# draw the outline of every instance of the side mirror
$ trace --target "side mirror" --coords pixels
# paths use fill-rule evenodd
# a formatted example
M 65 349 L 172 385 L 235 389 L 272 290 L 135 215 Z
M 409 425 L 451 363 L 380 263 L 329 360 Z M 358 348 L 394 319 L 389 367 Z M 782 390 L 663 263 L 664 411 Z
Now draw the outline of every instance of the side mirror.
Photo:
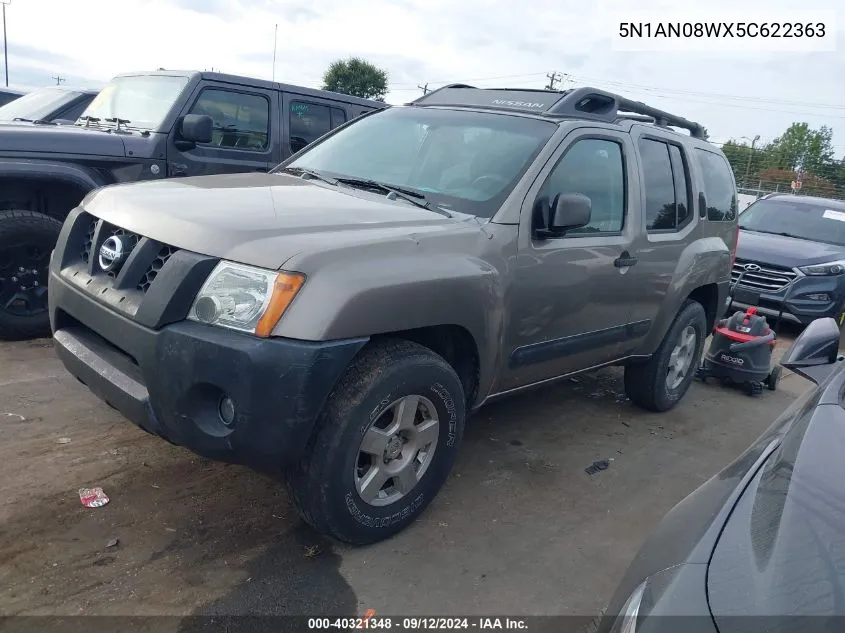
M 207 115 L 188 114 L 182 118 L 179 129 L 179 139 L 188 143 L 210 143 L 212 139 L 213 119 Z
M 551 211 L 551 215 L 549 223 L 551 232 L 558 233 L 571 229 L 585 226 L 589 223 L 591 215 L 591 199 L 581 194 L 574 193 L 572 194 L 561 194 L 557 196 L 555 204 Z
M 840 332 L 837 322 L 831 317 L 813 320 L 798 337 L 781 359 L 780 364 L 784 367 L 818 384 L 828 376 L 839 356 Z

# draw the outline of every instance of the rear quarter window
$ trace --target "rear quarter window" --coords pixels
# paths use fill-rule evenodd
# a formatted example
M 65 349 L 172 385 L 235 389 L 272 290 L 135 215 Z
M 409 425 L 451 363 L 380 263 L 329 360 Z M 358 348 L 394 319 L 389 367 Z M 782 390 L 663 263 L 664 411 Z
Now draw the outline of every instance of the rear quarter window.
M 702 176 L 703 186 L 707 209 L 707 217 L 709 221 L 732 222 L 737 218 L 737 195 L 734 181 L 730 167 L 726 159 L 719 154 L 702 149 L 696 148 L 694 154 Z

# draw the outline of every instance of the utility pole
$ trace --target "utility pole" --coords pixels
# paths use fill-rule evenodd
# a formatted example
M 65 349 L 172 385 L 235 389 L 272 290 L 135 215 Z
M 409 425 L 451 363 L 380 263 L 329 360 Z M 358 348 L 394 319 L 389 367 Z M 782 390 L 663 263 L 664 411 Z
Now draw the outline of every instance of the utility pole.
M 562 77 L 560 73 L 553 72 L 546 75 L 549 80 L 549 84 L 544 88 L 551 91 L 556 90 L 556 84 L 561 81 Z
M 744 183 L 747 187 L 747 184 L 750 172 L 751 159 L 752 159 L 756 142 L 760 139 L 760 135 L 755 135 L 755 136 L 751 143 L 744 181 Z
M 6 21 L 6 6 L 11 4 L 11 0 L 0 0 L 0 4 L 2 4 L 3 35 L 4 47 L 5 82 L 5 86 L 8 87 L 9 85 L 8 59 L 7 48 Z
M 56 80 L 56 84 L 60 86 L 61 82 L 66 81 L 66 79 L 60 75 L 56 74 L 58 75 L 50 77 L 55 80 Z
M 426 95 L 428 92 L 428 83 L 426 83 L 422 86 L 418 85 L 418 88 L 422 90 L 423 91 L 423 95 Z

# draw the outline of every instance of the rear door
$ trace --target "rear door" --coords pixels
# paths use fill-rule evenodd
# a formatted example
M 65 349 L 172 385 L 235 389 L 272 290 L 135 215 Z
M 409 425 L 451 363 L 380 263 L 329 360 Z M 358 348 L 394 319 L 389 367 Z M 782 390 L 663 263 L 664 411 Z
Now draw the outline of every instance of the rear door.
M 280 123 L 285 131 L 282 144 L 283 159 L 299 151 L 333 129 L 341 125 L 351 118 L 347 105 L 342 103 L 331 100 L 285 92 L 283 96 L 283 106 L 281 112 Z
M 670 285 L 683 250 L 696 238 L 699 231 L 699 220 L 694 210 L 690 158 L 682 142 L 676 135 L 649 128 L 634 127 L 631 132 L 636 149 L 638 178 L 643 183 L 639 203 L 643 211 L 641 215 L 641 231 L 632 245 L 632 253 L 639 261 L 629 272 L 629 282 L 637 287 L 638 291 L 632 298 L 630 318 L 632 322 L 644 324 L 637 335 L 626 340 L 619 351 L 624 355 L 632 353 L 642 341 L 657 316 L 665 298 L 670 291 Z
M 185 148 L 180 146 L 177 135 L 172 132 L 168 140 L 168 176 L 194 176 L 255 171 L 267 171 L 281 161 L 279 144 L 280 132 L 278 118 L 270 114 L 279 110 L 279 92 L 272 90 L 249 86 L 242 87 L 220 82 L 202 81 L 186 104 L 180 115 L 199 114 L 211 116 L 213 123 L 212 141 Z

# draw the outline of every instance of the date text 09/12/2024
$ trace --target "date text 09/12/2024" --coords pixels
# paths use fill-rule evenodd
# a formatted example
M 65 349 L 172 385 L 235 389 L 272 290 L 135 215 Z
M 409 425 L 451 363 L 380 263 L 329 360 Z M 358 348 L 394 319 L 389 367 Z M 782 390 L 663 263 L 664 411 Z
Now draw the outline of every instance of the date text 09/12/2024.
M 526 630 L 527 626 L 525 620 L 519 618 L 501 617 L 404 617 L 400 618 L 369 615 L 363 617 L 343 618 L 308 618 L 308 630 L 391 630 L 402 631 L 435 630 Z

